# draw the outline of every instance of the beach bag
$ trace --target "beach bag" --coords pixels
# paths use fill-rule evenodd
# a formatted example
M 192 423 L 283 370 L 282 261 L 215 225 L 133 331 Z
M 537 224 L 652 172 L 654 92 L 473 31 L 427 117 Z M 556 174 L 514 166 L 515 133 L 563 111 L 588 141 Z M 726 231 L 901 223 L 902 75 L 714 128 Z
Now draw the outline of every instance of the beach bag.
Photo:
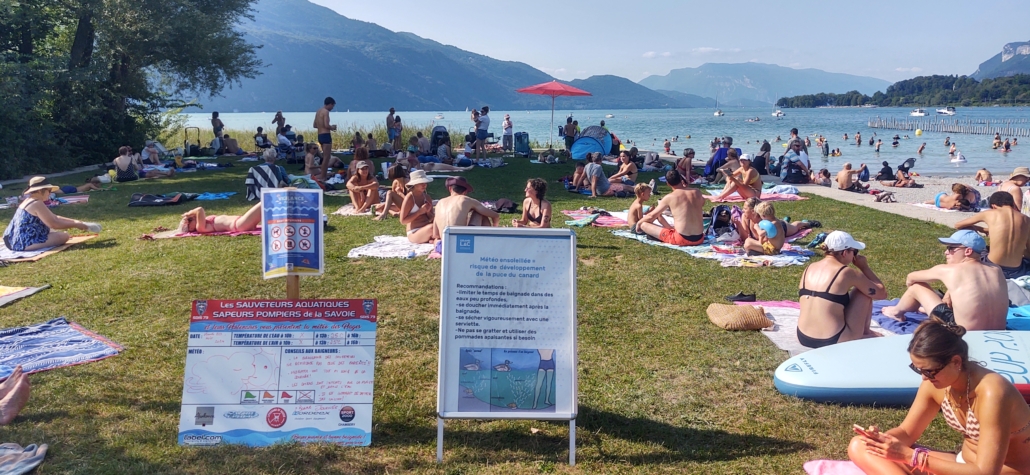
M 715 205 L 710 212 L 711 219 L 705 231 L 706 237 L 713 240 L 717 240 L 723 242 L 734 242 L 740 239 L 733 223 L 734 207 L 727 205 Z
M 707 308 L 706 312 L 708 317 L 711 322 L 722 329 L 734 331 L 743 330 L 759 330 L 773 326 L 774 322 L 769 319 L 765 316 L 764 310 L 761 306 L 745 305 L 732 305 L 717 303 L 713 303 Z
M 786 167 L 786 174 L 782 181 L 785 183 L 800 184 L 808 182 L 808 177 L 798 162 L 786 159 L 781 166 Z

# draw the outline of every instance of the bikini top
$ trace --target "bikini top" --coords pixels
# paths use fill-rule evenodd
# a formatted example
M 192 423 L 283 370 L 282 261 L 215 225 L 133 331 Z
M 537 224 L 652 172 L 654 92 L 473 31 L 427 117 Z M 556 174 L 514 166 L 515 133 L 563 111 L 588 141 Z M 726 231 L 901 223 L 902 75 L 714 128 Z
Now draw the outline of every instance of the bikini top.
M 978 442 L 980 425 L 970 405 L 966 415 L 965 427 L 960 423 L 950 402 L 950 398 L 946 396 L 941 405 L 942 414 L 947 424 L 953 429 L 975 442 Z
M 542 210 L 538 209 L 538 214 L 534 217 L 532 213 L 527 210 L 527 220 L 534 223 L 541 224 L 542 220 Z
M 829 291 L 838 276 L 848 266 L 842 266 L 837 272 L 827 286 L 825 291 L 816 291 L 808 289 L 804 287 L 805 278 L 807 274 L 807 267 L 803 274 L 802 283 L 802 287 L 798 292 L 799 296 L 808 296 L 823 299 L 846 307 L 850 302 L 850 296 L 848 292 L 841 294 L 834 294 Z

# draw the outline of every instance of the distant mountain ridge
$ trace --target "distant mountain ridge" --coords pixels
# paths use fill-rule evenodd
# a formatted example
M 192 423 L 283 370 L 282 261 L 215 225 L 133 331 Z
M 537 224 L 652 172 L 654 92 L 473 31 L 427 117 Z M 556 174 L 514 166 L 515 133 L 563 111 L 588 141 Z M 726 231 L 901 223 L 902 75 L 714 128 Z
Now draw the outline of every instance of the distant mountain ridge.
M 1012 76 L 1018 74 L 1030 74 L 1030 42 L 1015 42 L 1004 45 L 1001 52 L 984 62 L 980 64 L 979 68 L 972 75 L 973 78 L 978 80 Z
M 641 80 L 640 84 L 655 90 L 668 90 L 708 97 L 718 97 L 720 104 L 732 105 L 737 101 L 755 101 L 766 104 L 772 104 L 780 97 L 831 91 L 844 91 L 858 90 L 867 94 L 886 89 L 891 83 L 882 79 L 839 73 L 832 73 L 815 69 L 796 69 L 770 64 L 749 62 L 732 64 L 722 63 L 706 63 L 696 68 L 685 68 L 673 70 L 664 76 L 653 75 Z

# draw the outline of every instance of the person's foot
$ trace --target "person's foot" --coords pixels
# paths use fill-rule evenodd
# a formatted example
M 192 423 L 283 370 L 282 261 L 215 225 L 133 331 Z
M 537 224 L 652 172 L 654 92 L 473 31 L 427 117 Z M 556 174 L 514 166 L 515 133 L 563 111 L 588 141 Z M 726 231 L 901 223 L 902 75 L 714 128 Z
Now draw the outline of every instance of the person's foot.
M 6 425 L 12 422 L 15 418 L 26 405 L 30 395 L 31 389 L 28 378 L 23 375 L 17 382 L 14 388 L 4 397 L 0 401 L 0 425 Z
M 880 311 L 886 316 L 901 322 L 907 321 L 905 315 L 898 310 L 896 306 L 887 306 Z
M 20 365 L 15 367 L 15 368 L 10 376 L 0 384 L 0 399 L 4 398 L 16 385 L 23 376 L 24 376 L 22 368 Z

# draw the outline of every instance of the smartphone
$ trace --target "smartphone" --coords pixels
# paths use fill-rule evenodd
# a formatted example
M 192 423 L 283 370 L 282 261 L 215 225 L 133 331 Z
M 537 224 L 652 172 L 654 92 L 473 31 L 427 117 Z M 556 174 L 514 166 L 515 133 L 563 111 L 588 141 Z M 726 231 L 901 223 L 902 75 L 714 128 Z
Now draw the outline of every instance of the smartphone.
M 865 428 L 857 424 L 853 424 L 853 431 L 860 435 L 864 436 L 868 438 L 875 439 L 875 437 Z

